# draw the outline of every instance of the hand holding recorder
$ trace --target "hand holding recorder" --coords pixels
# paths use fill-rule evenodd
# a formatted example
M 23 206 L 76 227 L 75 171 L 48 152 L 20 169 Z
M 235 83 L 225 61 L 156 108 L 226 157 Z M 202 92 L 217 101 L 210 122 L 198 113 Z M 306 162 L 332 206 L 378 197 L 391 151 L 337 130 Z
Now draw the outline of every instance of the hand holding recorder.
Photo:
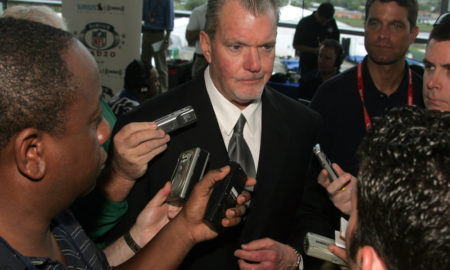
M 188 228 L 192 229 L 192 234 L 196 243 L 202 241 L 210 239 L 217 236 L 217 232 L 205 223 L 205 214 L 213 191 L 221 181 L 225 181 L 231 172 L 231 166 L 226 166 L 220 169 L 211 171 L 206 174 L 201 181 L 196 184 L 181 212 L 175 219 L 181 216 L 180 218 L 184 219 Z M 241 220 L 241 218 L 245 213 L 246 208 L 244 204 L 251 199 L 250 192 L 244 190 L 239 193 L 236 199 L 236 204 L 225 211 L 225 215 L 221 220 L 221 225 L 224 227 L 229 227 L 237 225 Z M 245 186 L 254 186 L 256 183 L 256 179 L 248 177 L 245 182 Z
M 225 178 L 214 185 L 205 213 L 204 220 L 211 229 L 219 233 L 224 229 L 221 221 L 226 215 L 227 209 L 233 207 L 238 203 L 237 200 L 239 194 L 243 193 L 247 180 L 247 176 L 239 164 L 231 161 L 229 165 L 230 171 Z M 199 180 L 202 177 L 209 159 L 209 153 L 201 148 L 197 147 L 181 153 L 171 179 L 172 187 L 171 191 L 166 201 L 168 204 L 179 207 L 183 205 L 188 198 L 194 186 Z
M 322 259 L 333 263 L 342 266 L 348 266 L 347 262 L 345 257 L 341 257 L 342 255 L 342 250 L 345 254 L 345 250 L 340 248 L 336 246 L 334 240 L 330 238 L 320 235 L 314 233 L 308 232 L 305 237 L 304 242 L 304 249 L 306 254 L 313 257 Z M 331 249 L 330 251 L 329 246 Z
M 128 194 L 130 189 L 134 186 L 134 181 L 144 175 L 147 170 L 149 162 L 157 155 L 166 150 L 170 138 L 168 134 L 195 122 L 196 118 L 195 112 L 191 106 L 187 106 L 169 114 L 157 119 L 153 122 L 138 122 L 130 123 L 121 128 L 113 138 L 114 144 L 114 148 L 110 166 L 103 172 L 102 181 L 104 196 L 111 201 L 123 201 Z
M 181 128 L 193 123 L 196 121 L 196 116 L 192 107 L 188 106 L 160 118 L 152 122 L 137 122 L 126 125 L 114 136 L 114 140 L 113 167 L 117 173 L 126 179 L 135 180 L 140 177 L 146 172 L 148 162 L 167 148 L 167 142 L 171 139 L 167 134 Z
M 194 187 L 181 212 L 162 229 L 145 247 L 130 260 L 124 264 L 131 267 L 138 265 L 138 262 L 144 263 L 149 269 L 176 269 L 193 246 L 198 243 L 215 237 L 219 234 L 210 228 L 204 221 L 204 217 L 208 202 L 215 184 L 221 181 L 230 173 L 230 167 L 226 166 L 220 169 L 208 172 Z M 237 205 L 227 210 L 224 217 L 221 221 L 222 226 L 227 227 L 235 226 L 241 221 L 241 217 L 245 214 L 245 203 L 250 200 L 250 194 L 244 190 L 237 198 Z M 255 178 L 247 178 L 246 182 L 246 186 L 252 186 L 256 184 Z M 161 250 L 169 250 L 172 252 L 161 252 Z
M 352 191 L 353 187 L 356 182 L 356 178 L 352 175 L 343 171 L 338 164 L 331 164 L 331 163 L 323 152 L 317 144 L 314 148 L 314 152 L 316 156 L 319 160 L 321 164 L 324 169 L 320 172 L 317 179 L 319 184 L 324 187 L 327 191 L 331 200 L 335 206 L 337 208 L 343 213 L 350 216 L 351 206 L 351 199 Z

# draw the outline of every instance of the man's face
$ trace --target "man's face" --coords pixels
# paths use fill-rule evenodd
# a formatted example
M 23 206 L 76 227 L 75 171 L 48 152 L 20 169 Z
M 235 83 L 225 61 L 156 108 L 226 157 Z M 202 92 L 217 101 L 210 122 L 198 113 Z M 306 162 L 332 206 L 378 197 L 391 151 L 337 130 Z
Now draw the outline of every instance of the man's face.
M 159 72 L 153 67 L 149 70 L 149 85 L 147 85 L 148 88 L 146 92 L 137 91 L 139 97 L 141 101 L 142 102 L 153 97 L 156 94 L 160 92 Z
M 321 74 L 330 74 L 336 71 L 335 63 L 336 61 L 336 54 L 334 49 L 322 46 L 321 46 L 319 50 L 318 61 L 318 69 Z
M 439 41 L 432 39 L 429 43 L 425 55 L 424 63 L 425 65 L 425 70 L 423 80 L 423 96 L 425 104 L 428 109 L 446 111 L 450 111 L 450 41 Z
M 106 158 L 106 153 L 101 146 L 105 143 L 110 134 L 110 126 L 102 116 L 100 103 L 101 91 L 100 80 L 99 75 L 95 61 L 90 54 L 81 43 L 76 42 L 76 44 L 68 49 L 64 56 L 69 69 L 73 72 L 75 79 L 79 82 L 76 99 L 73 104 L 68 107 L 67 112 L 67 119 L 63 134 L 55 139 L 56 151 L 55 155 L 57 158 L 55 167 L 56 173 L 60 175 L 54 178 L 61 182 L 60 188 L 65 189 L 62 194 L 75 194 L 79 196 L 88 193 L 95 185 L 96 179 L 104 165 Z
M 333 20 L 333 18 L 330 18 L 328 19 L 317 14 L 316 19 L 317 17 L 317 21 L 320 22 L 318 23 L 324 26 L 326 26 L 329 22 Z
M 389 65 L 403 60 L 410 44 L 414 41 L 418 31 L 418 27 L 411 28 L 408 18 L 408 8 L 399 6 L 396 2 L 384 2 L 376 1 L 370 8 L 365 24 L 365 47 L 368 53 L 369 59 L 379 65 Z
M 235 0 L 231 0 L 226 2 L 222 8 L 214 39 L 212 41 L 203 31 L 201 35 L 202 49 L 207 60 L 210 64 L 210 74 L 215 86 L 222 94 L 226 98 L 235 105 L 241 108 L 245 107 L 252 101 L 260 97 L 262 93 L 264 86 L 269 79 L 272 73 L 275 51 L 276 29 L 276 18 L 273 11 L 260 15 L 256 17 L 242 7 L 239 2 Z

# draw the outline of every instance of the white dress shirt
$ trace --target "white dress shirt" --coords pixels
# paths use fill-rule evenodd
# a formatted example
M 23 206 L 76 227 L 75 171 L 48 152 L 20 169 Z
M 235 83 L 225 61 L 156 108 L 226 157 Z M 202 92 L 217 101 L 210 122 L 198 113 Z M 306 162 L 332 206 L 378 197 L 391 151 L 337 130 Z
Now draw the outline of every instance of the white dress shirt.
M 209 71 L 209 67 L 207 67 L 204 73 L 204 77 L 207 91 L 213 107 L 225 145 L 228 151 L 228 145 L 232 135 L 234 127 L 241 113 L 246 117 L 246 123 L 243 132 L 244 138 L 250 149 L 255 165 L 256 172 L 258 167 L 259 156 L 261 140 L 262 119 L 262 112 L 261 97 L 251 103 L 243 110 L 240 109 L 223 96 L 215 86 L 211 78 Z

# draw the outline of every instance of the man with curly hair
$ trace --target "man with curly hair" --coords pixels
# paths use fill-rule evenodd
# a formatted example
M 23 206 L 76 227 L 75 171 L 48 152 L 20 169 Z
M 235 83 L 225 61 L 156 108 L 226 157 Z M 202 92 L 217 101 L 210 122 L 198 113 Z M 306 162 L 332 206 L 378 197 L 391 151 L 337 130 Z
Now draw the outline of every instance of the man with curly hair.
M 358 181 L 353 191 L 352 202 L 352 213 L 346 235 L 347 257 L 351 269 L 450 269 L 450 207 L 450 113 L 411 107 L 404 107 L 392 111 L 371 129 L 362 143 L 358 152 L 361 159 L 361 166 L 358 177 Z
M 380 123 L 370 131 L 360 147 L 361 165 L 352 205 L 352 214 L 347 232 L 347 252 L 351 266 L 375 266 L 380 268 L 359 268 L 357 269 L 450 269 L 450 198 L 450 113 L 427 110 L 414 107 L 395 109 Z

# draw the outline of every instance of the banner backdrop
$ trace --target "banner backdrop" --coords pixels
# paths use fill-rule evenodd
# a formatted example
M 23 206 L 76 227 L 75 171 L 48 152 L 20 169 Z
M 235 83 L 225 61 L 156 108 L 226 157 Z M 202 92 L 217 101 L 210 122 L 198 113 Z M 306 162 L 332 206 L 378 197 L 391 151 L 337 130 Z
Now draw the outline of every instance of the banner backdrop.
M 4 14 L 3 13 L 4 7 L 3 5 L 4 5 L 2 1 L 0 1 L 0 15 Z
M 135 58 L 140 58 L 140 47 L 142 8 L 142 0 L 62 0 L 62 10 L 63 16 L 67 22 L 70 31 L 75 34 L 78 38 L 89 50 L 96 60 L 99 68 L 104 93 L 104 97 L 108 100 L 115 93 L 119 91 L 123 88 L 123 84 L 126 66 Z

